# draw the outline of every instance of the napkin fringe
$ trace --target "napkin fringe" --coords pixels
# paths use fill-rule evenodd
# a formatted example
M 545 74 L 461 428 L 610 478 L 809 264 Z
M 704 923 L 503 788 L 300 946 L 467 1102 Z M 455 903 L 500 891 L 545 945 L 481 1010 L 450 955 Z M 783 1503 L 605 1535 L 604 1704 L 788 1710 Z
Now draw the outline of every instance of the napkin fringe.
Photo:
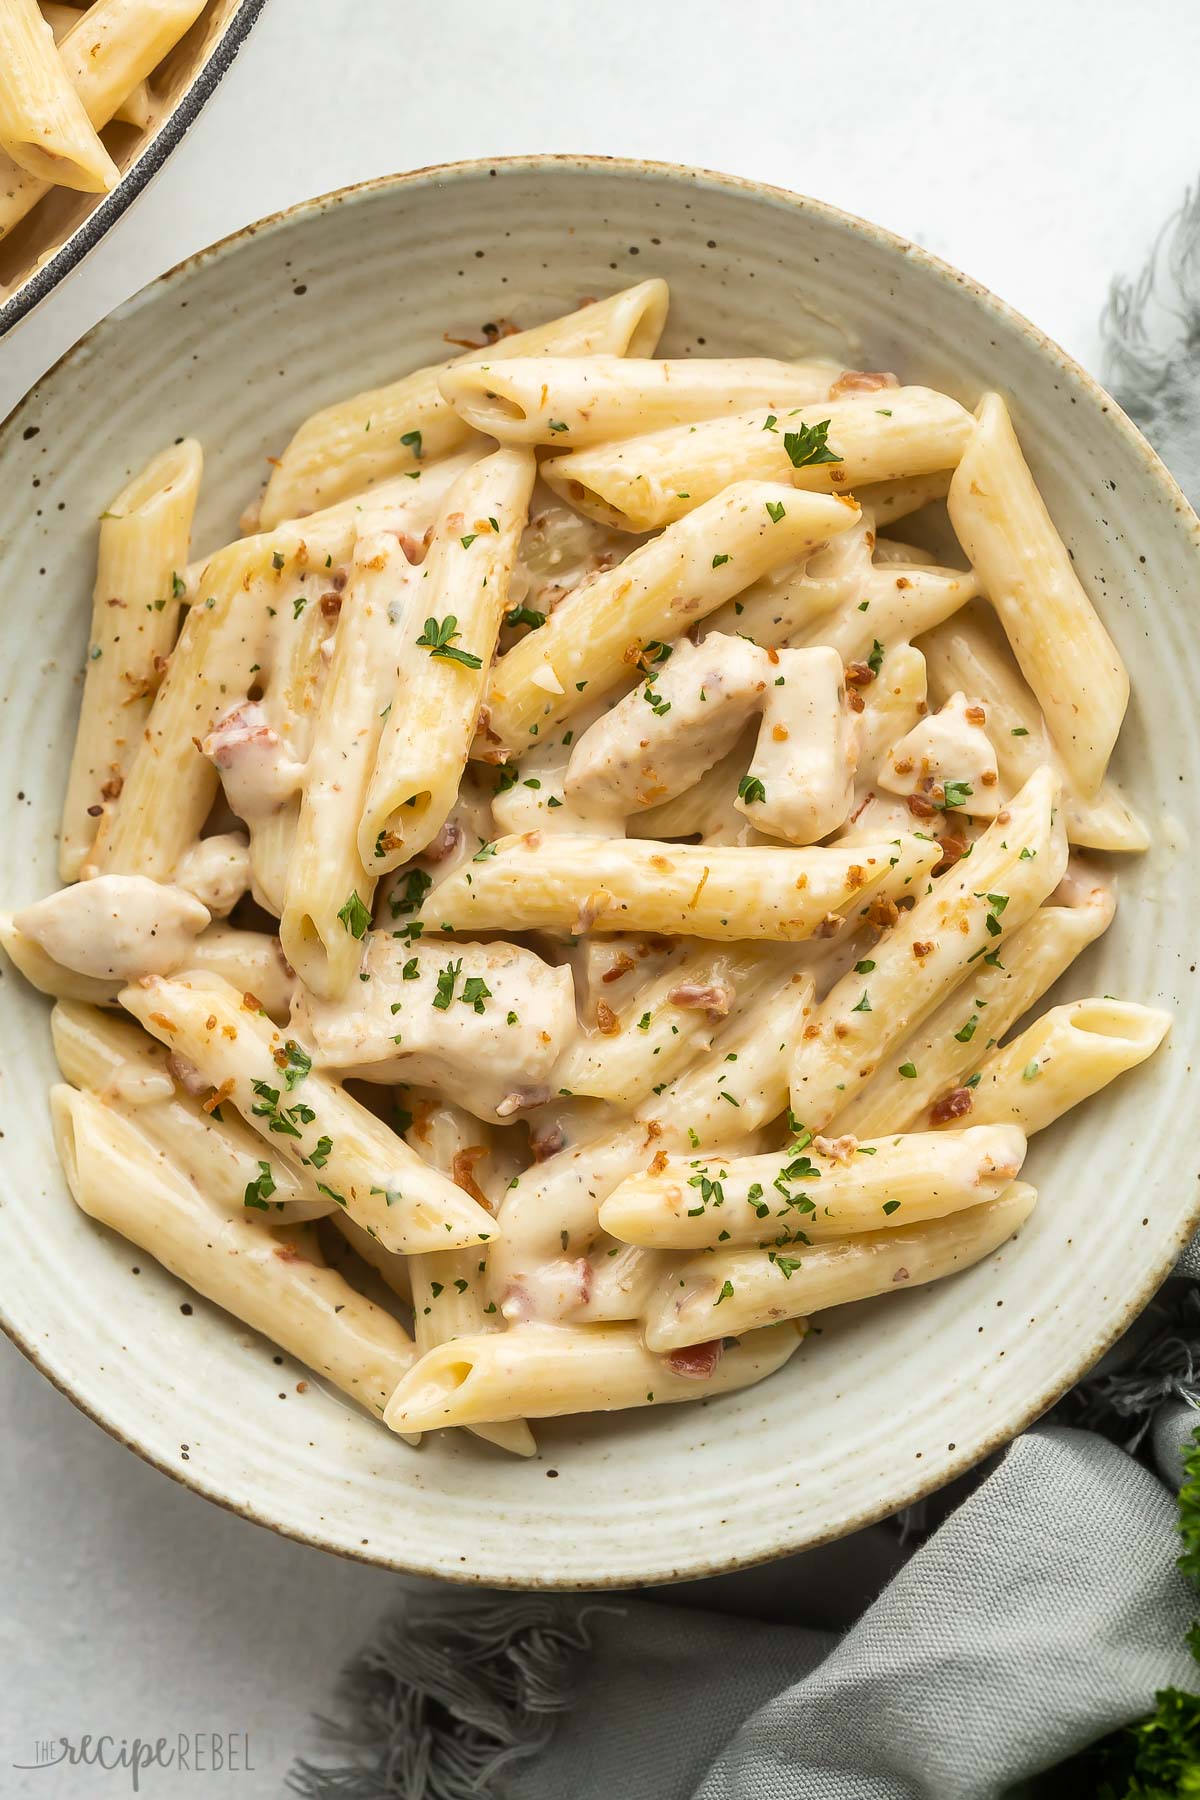
M 1119 402 L 1173 468 L 1173 446 L 1193 431 L 1197 385 L 1195 359 L 1200 346 L 1200 185 L 1186 192 L 1180 209 L 1163 225 L 1147 263 L 1137 278 L 1114 277 L 1100 325 L 1105 358 L 1107 385 Z M 1164 330 L 1155 332 L 1156 319 L 1163 322 Z
M 494 1778 L 510 1763 L 535 1756 L 548 1745 L 558 1717 L 573 1704 L 575 1657 L 592 1646 L 587 1617 L 612 1609 L 596 1606 L 577 1609 L 544 1597 L 483 1604 L 457 1604 L 449 1611 L 407 1613 L 388 1621 L 346 1669 L 336 1690 L 342 1718 L 318 1721 L 326 1738 L 345 1747 L 350 1760 L 335 1768 L 299 1761 L 288 1776 L 288 1790 L 303 1800 L 476 1800 L 494 1793 Z

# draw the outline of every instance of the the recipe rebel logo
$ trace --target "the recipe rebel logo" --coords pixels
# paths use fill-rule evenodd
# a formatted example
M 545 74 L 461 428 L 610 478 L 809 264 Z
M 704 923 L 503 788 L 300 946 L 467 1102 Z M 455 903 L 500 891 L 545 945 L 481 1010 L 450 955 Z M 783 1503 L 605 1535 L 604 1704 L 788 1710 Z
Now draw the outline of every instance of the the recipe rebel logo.
M 126 1773 L 132 1793 L 141 1793 L 143 1775 L 157 1769 L 204 1776 L 215 1774 L 237 1775 L 254 1772 L 248 1732 L 184 1731 L 149 1739 L 87 1734 L 74 1738 L 59 1736 L 36 1740 L 32 1760 L 12 1762 L 13 1769 L 38 1771 L 60 1767 L 83 1768 Z

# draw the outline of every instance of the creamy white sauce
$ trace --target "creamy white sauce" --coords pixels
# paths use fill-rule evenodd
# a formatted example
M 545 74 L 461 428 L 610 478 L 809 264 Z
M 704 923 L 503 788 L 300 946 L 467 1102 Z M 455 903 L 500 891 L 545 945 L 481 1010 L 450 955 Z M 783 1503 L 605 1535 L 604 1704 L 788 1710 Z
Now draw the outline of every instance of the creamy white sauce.
M 246 700 L 229 710 L 203 740 L 202 749 L 217 769 L 229 804 L 238 817 L 252 824 L 274 816 L 301 790 L 306 767 L 291 757 L 261 703 Z

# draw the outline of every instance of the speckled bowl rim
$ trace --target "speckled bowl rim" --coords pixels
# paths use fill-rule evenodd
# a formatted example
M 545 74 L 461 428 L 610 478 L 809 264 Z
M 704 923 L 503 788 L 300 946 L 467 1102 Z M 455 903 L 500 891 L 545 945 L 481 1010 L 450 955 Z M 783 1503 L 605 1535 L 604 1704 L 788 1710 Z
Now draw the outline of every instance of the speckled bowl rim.
M 297 228 L 304 220 L 337 205 L 351 204 L 379 191 L 440 185 L 505 171 L 643 174 L 770 200 L 800 213 L 809 212 L 868 241 L 884 253 L 911 259 L 943 281 L 965 290 L 986 310 L 1022 332 L 1057 370 L 1067 373 L 1097 400 L 1112 426 L 1141 458 L 1145 475 L 1191 524 L 1200 577 L 1200 520 L 1157 453 L 1106 390 L 1069 355 L 1014 308 L 944 260 L 892 232 L 837 207 L 770 184 L 689 165 L 654 160 L 563 153 L 470 159 L 372 178 L 305 200 L 247 225 L 179 262 L 109 313 L 71 346 L 40 379 L 44 380 L 81 354 L 99 330 L 201 264 L 232 253 L 245 238 Z M 931 1476 L 903 1483 L 888 1499 L 825 1531 L 790 1534 L 784 1526 L 773 1545 L 751 1554 L 715 1558 L 646 1579 L 602 1578 L 583 1590 L 567 1579 L 528 1581 L 446 1568 L 337 1544 L 321 1534 L 287 1526 L 194 1473 L 168 1465 L 122 1431 L 73 1391 L 68 1381 L 8 1319 L 0 1302 L 0 1330 L 59 1391 L 108 1435 L 180 1485 L 251 1522 L 299 1543 L 396 1573 L 445 1580 L 457 1586 L 569 1592 L 635 1589 L 731 1573 L 827 1544 L 869 1526 L 938 1491 L 980 1465 L 1045 1414 L 1113 1346 L 1152 1299 L 1200 1222 L 1199 1195 L 1182 1230 L 1175 1230 L 1149 1276 L 1127 1300 L 1113 1324 L 1081 1348 L 1067 1373 L 1033 1401 L 1016 1404 L 990 1435 Z M 0 438 L 16 429 L 37 383 L 0 423 Z M 244 9 L 256 14 L 265 0 L 245 0 Z
M 242 0 L 178 102 L 114 187 L 45 261 L 0 306 L 0 340 L 41 303 L 89 254 L 147 186 L 184 137 L 227 72 L 267 1 Z

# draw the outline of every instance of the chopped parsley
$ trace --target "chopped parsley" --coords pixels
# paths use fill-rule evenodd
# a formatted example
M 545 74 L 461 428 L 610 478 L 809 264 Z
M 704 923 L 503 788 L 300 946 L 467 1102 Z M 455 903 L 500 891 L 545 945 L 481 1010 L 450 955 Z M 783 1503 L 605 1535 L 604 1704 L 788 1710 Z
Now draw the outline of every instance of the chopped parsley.
M 740 780 L 738 787 L 738 797 L 748 804 L 765 802 L 766 798 L 765 788 L 761 779 L 747 775 Z
M 827 447 L 827 435 L 831 421 L 827 419 L 811 427 L 801 424 L 797 431 L 784 433 L 784 448 L 794 468 L 842 462 L 842 458 Z
M 448 1009 L 454 996 L 454 988 L 462 966 L 462 959 L 448 963 L 438 974 L 436 982 L 436 993 L 432 1003 L 435 1009 L 444 1011 Z
M 773 523 L 778 523 L 785 515 L 786 508 L 783 502 L 765 502 L 766 509 L 770 518 Z
M 371 923 L 371 913 L 355 890 L 351 894 L 337 914 L 339 920 L 350 934 L 357 939 L 363 939 Z
M 412 430 L 401 435 L 400 440 L 401 445 L 412 450 L 413 455 L 416 460 L 422 460 L 422 434 L 420 430 Z
M 455 661 L 471 669 L 482 668 L 482 660 L 473 653 L 454 647 L 453 640 L 459 636 L 456 616 L 450 613 L 440 623 L 433 617 L 427 618 L 423 633 L 415 640 L 418 646 L 428 648 L 432 656 Z
M 260 1159 L 258 1163 L 259 1175 L 246 1185 L 244 1196 L 244 1206 L 268 1211 L 267 1200 L 277 1189 L 269 1162 Z

